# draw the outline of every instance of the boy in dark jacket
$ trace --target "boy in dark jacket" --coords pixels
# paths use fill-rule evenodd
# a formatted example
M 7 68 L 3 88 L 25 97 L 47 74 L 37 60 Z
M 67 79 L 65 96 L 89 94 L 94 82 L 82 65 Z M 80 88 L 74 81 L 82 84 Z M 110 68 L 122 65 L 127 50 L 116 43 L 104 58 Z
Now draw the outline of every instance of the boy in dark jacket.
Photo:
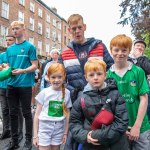
M 122 149 L 127 150 L 126 139 L 124 135 L 127 129 L 128 125 L 128 117 L 124 99 L 122 97 L 119 93 L 116 86 L 114 79 L 109 79 L 105 80 L 106 74 L 106 65 L 104 62 L 97 59 L 91 59 L 86 63 L 84 67 L 85 77 L 88 83 L 85 87 L 83 93 L 76 101 L 73 105 L 71 112 L 70 119 L 70 130 L 75 140 L 83 144 L 83 150 L 118 150 Z

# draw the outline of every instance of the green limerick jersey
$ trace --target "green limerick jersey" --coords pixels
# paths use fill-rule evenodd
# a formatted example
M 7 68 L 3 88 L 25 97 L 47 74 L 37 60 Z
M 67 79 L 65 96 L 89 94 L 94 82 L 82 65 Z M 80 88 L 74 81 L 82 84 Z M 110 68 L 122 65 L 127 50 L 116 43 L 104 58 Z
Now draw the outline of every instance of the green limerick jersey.
M 117 83 L 118 89 L 119 90 L 121 94 L 124 98 L 125 99 L 128 112 L 129 120 L 129 126 L 133 126 L 136 120 L 139 106 L 140 102 L 139 96 L 142 95 L 143 95 L 149 92 L 149 88 L 147 83 L 144 71 L 140 68 L 134 65 L 132 65 L 132 67 L 128 70 L 127 71 L 122 77 L 116 74 L 114 70 L 112 69 L 109 70 L 107 76 L 108 79 L 110 77 L 115 79 Z M 150 130 L 150 123 L 149 125 L 147 114 L 146 114 L 143 120 L 142 125 L 140 131 L 141 133 L 147 131 L 149 128 Z

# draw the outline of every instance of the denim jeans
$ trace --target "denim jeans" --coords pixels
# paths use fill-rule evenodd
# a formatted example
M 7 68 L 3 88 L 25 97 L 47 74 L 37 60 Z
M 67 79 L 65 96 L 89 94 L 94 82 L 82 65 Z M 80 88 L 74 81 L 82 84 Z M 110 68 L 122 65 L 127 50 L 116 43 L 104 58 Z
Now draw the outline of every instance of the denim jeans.
M 3 124 L 3 132 L 9 130 L 10 126 L 9 121 L 10 120 L 9 116 L 9 112 L 8 101 L 6 95 L 6 88 L 0 88 L 0 99 L 2 112 Z
M 23 115 L 25 119 L 25 128 L 26 132 L 25 137 L 26 135 L 26 140 L 31 140 L 32 138 L 32 123 L 33 125 L 31 110 L 31 105 L 32 91 L 32 87 L 18 87 L 8 86 L 8 102 L 10 110 L 10 121 L 11 129 L 12 141 L 16 142 L 17 144 L 18 140 L 18 115 L 20 102 L 21 104 Z

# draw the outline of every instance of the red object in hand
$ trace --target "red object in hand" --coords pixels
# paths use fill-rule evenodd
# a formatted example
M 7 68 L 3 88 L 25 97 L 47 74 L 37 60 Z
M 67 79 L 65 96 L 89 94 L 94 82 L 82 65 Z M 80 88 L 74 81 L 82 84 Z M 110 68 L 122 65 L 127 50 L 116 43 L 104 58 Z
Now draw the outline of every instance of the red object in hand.
M 103 107 L 99 114 L 95 117 L 92 123 L 91 128 L 92 130 L 99 129 L 101 128 L 102 124 L 107 126 L 108 125 L 112 123 L 114 119 L 114 117 L 113 113 L 109 111 L 104 108 Z

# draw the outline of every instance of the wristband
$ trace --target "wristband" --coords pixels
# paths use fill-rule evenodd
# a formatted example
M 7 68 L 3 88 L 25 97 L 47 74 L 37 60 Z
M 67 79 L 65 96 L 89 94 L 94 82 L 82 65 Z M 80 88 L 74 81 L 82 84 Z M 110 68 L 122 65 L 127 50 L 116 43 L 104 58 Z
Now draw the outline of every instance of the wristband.
M 66 133 L 62 134 L 65 135 L 69 135 Z

